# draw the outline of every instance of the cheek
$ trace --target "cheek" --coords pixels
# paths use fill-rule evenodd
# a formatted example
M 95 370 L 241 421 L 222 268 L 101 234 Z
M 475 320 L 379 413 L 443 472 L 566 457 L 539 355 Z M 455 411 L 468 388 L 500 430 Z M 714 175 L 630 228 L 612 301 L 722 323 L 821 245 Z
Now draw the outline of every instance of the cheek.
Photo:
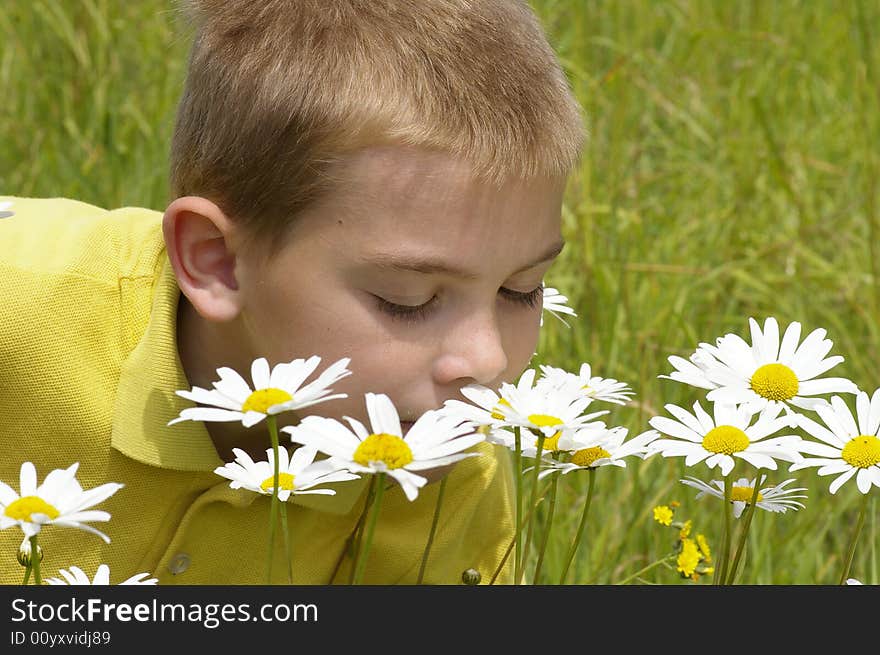
M 376 343 L 374 331 L 365 315 L 365 308 L 341 290 L 315 284 L 299 284 L 298 287 L 289 286 L 273 292 L 266 289 L 255 295 L 243 316 L 254 344 L 262 343 L 275 354 L 276 359 L 281 360 L 318 355 L 329 364 L 343 357 L 350 357 L 365 344 Z
M 539 315 L 535 314 L 535 317 L 516 321 L 511 320 L 503 330 L 503 336 L 508 362 L 508 366 L 504 376 L 505 381 L 514 382 L 529 364 L 537 348 L 539 336 Z

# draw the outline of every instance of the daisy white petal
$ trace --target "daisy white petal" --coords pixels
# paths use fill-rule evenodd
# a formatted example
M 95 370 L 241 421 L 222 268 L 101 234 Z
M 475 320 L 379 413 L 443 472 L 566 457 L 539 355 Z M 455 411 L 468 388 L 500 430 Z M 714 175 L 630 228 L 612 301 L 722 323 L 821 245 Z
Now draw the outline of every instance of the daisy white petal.
M 567 305 L 568 298 L 560 293 L 556 288 L 544 286 L 542 294 L 543 310 L 547 311 L 553 315 L 567 326 L 569 325 L 560 315 L 561 313 L 576 317 L 577 315 L 573 309 Z M 543 313 L 540 320 L 540 325 L 543 325 Z
M 181 411 L 178 417 L 169 421 L 168 426 L 185 420 L 202 421 L 232 421 L 243 420 L 244 416 L 243 412 L 217 408 L 211 408 L 198 407 L 194 408 L 187 408 Z
M 178 390 L 176 394 L 191 401 L 214 406 L 187 408 L 181 411 L 178 417 L 168 422 L 169 426 L 185 420 L 206 421 L 240 421 L 244 427 L 251 427 L 262 421 L 266 416 L 299 409 L 332 399 L 347 398 L 346 394 L 330 394 L 329 386 L 352 372 L 347 369 L 348 357 L 334 363 L 311 383 L 303 386 L 304 380 L 313 373 L 320 362 L 320 357 L 314 355 L 308 359 L 296 359 L 278 364 L 272 369 L 264 357 L 253 360 L 250 369 L 253 387 L 236 371 L 228 367 L 218 367 L 219 381 L 213 382 L 213 391 L 194 386 L 191 390 Z
M 402 429 L 398 413 L 389 397 L 383 394 L 366 393 L 366 403 L 368 412 L 368 416 L 373 429 L 374 433 L 395 435 L 393 436 L 402 437 Z
M 668 360 L 675 370 L 668 375 L 659 375 L 658 377 L 662 379 L 669 379 L 681 382 L 698 388 L 707 389 L 715 389 L 717 385 L 706 379 L 704 370 L 691 361 L 678 356 L 668 356 Z
M 95 574 L 94 578 L 90 580 L 86 573 L 76 566 L 71 566 L 69 571 L 61 568 L 58 573 L 65 579 L 57 578 L 45 578 L 44 583 L 51 585 L 82 585 L 103 586 L 110 585 L 110 568 L 105 564 L 100 564 Z M 118 583 L 120 585 L 155 585 L 159 582 L 157 578 L 149 578 L 149 573 L 143 572 L 130 577 L 122 582 Z
M 849 469 L 837 477 L 832 482 L 829 486 L 829 492 L 834 495 L 842 486 L 846 482 L 854 476 L 856 472 L 856 469 Z
M 570 386 L 591 399 L 624 405 L 634 393 L 627 384 L 612 378 L 604 378 L 592 375 L 589 363 L 582 363 L 577 374 L 565 370 L 561 368 L 547 365 L 540 365 L 543 381 L 552 385 L 563 388 Z
M 405 469 L 398 468 L 388 470 L 387 474 L 399 483 L 405 495 L 409 501 L 413 501 L 417 498 L 419 489 L 427 483 L 427 479 Z
M 217 390 L 210 390 L 195 386 L 189 391 L 181 390 L 177 392 L 180 396 L 197 403 L 208 404 L 214 405 L 220 408 L 228 410 L 239 411 L 241 406 L 241 402 L 229 397 Z

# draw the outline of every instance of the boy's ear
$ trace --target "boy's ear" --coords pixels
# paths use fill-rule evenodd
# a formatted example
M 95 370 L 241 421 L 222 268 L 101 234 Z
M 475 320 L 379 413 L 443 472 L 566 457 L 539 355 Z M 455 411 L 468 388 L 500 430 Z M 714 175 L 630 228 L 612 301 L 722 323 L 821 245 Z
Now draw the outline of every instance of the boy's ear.
M 184 196 L 176 199 L 168 205 L 163 218 L 163 234 L 169 258 L 181 290 L 199 314 L 209 321 L 229 321 L 237 316 L 241 308 L 241 296 L 235 276 L 236 255 L 230 240 L 234 225 L 218 206 L 206 198 L 191 196 Z

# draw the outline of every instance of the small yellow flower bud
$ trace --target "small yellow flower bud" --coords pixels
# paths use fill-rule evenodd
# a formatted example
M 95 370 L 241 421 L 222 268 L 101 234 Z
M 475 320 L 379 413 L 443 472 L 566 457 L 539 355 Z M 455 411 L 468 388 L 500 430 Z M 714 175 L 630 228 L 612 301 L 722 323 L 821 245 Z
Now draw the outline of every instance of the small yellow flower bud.
M 471 586 L 480 584 L 481 579 L 481 575 L 479 571 L 473 568 L 469 568 L 462 573 L 462 583 Z

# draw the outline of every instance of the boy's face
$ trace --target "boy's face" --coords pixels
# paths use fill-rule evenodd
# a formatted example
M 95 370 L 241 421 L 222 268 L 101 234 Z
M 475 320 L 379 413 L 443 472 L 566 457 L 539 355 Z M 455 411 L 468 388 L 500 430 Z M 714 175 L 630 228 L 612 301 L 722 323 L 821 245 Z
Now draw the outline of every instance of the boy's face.
M 349 398 L 326 401 L 301 412 L 338 418 L 347 415 L 366 423 L 365 392 L 386 393 L 395 403 L 404 423 L 452 398 L 463 399 L 458 389 L 473 382 L 493 388 L 519 377 L 536 349 L 542 304 L 541 281 L 561 248 L 560 219 L 564 180 L 512 181 L 498 188 L 472 178 L 467 168 L 446 155 L 401 147 L 368 149 L 350 158 L 334 191 L 298 219 L 280 253 L 271 257 L 252 254 L 238 257 L 235 272 L 244 303 L 241 316 L 248 358 L 266 356 L 270 365 L 316 354 L 323 358 L 319 371 L 341 357 L 349 357 L 352 374 L 332 387 L 334 392 L 346 392 Z

